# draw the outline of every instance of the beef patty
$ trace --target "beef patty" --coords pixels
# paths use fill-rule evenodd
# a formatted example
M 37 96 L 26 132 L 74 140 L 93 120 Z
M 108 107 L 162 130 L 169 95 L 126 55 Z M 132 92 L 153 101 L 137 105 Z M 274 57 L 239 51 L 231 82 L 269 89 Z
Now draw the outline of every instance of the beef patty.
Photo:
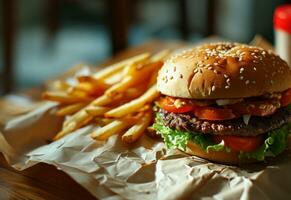
M 158 110 L 161 114 L 164 125 L 178 130 L 192 132 L 220 135 L 226 135 L 249 136 L 254 136 L 265 133 L 269 131 L 280 127 L 284 124 L 291 122 L 291 111 L 286 108 L 281 108 L 275 113 L 269 116 L 263 117 L 252 116 L 249 121 L 248 125 L 244 124 L 242 117 L 240 118 L 230 120 L 218 121 L 211 121 L 203 120 L 196 118 L 193 114 L 189 113 L 185 113 L 181 114 L 168 112 L 162 109 Z

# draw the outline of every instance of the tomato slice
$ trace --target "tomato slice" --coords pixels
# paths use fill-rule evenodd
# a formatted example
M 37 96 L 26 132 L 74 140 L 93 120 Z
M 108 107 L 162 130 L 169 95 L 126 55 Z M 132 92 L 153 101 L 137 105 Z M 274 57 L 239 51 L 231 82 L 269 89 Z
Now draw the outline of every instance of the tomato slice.
M 177 99 L 170 97 L 165 97 L 167 98 L 162 98 L 158 103 L 161 108 L 169 112 L 178 113 L 185 113 L 193 110 L 193 109 L 197 106 L 193 105 L 185 100 Z M 175 105 L 175 101 L 180 101 L 179 104 L 179 106 Z
M 287 90 L 282 93 L 282 96 L 280 100 L 281 106 L 286 106 L 290 104 L 291 102 L 291 88 Z
M 219 143 L 223 140 L 225 145 L 234 151 L 238 151 L 251 152 L 256 150 L 261 146 L 264 141 L 264 137 L 262 136 L 261 135 L 252 137 L 248 136 L 242 137 L 244 136 L 234 136 L 214 135 L 216 136 L 212 136 L 214 142 Z
M 233 113 L 231 109 L 223 108 L 204 107 L 203 107 L 199 107 L 199 108 L 194 109 L 194 115 L 198 117 L 199 119 L 212 120 L 214 121 L 219 120 L 223 120 L 232 119 L 238 117 L 238 116 Z
M 194 115 L 200 119 L 211 120 L 223 120 L 232 119 L 238 117 L 233 113 L 231 109 L 220 108 L 216 108 L 205 106 L 199 106 L 194 104 L 188 100 L 182 99 L 178 99 L 180 101 L 180 105 L 178 108 L 175 104 L 175 100 L 176 102 L 178 98 L 167 97 L 166 98 L 162 98 L 158 103 L 161 108 L 169 112 L 178 113 L 184 113 L 188 112 L 193 111 Z
M 242 102 L 228 106 L 229 108 L 233 110 L 233 112 L 237 113 L 241 115 L 248 114 L 255 116 L 267 116 L 272 114 L 276 112 L 277 108 L 275 100 L 267 100 L 263 101 L 246 102 Z M 279 103 L 278 101 L 277 103 Z

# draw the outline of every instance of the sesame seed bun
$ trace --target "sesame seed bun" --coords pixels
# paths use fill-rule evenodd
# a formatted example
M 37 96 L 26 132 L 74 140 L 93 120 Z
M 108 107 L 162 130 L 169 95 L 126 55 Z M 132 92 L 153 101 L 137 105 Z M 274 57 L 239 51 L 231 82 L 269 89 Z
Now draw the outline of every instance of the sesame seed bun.
M 175 97 L 195 99 L 209 99 L 232 98 L 239 98 L 257 96 L 262 95 L 266 93 L 279 92 L 283 91 L 291 87 L 291 70 L 286 62 L 272 52 L 258 47 L 235 43 L 213 43 L 186 50 L 173 56 L 166 61 L 159 73 L 157 83 L 157 88 L 162 94 Z
M 254 163 L 258 162 L 258 161 L 254 159 L 240 158 L 238 153 L 233 151 L 229 152 L 221 151 L 209 151 L 208 153 L 203 150 L 197 145 L 194 143 L 190 141 L 188 141 L 187 147 L 185 152 L 191 155 L 197 156 L 211 161 L 223 164 L 231 164 L 236 165 L 250 163 Z

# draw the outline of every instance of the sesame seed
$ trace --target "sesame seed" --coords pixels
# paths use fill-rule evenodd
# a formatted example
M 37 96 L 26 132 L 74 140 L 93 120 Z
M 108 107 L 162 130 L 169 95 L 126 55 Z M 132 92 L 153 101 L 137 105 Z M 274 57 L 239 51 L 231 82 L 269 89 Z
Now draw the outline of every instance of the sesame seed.
M 215 71 L 213 72 L 217 74 L 219 72 L 217 70 L 213 70 Z
M 254 71 L 258 70 L 256 68 L 256 67 L 253 67 Z
M 224 87 L 226 88 L 224 89 L 229 89 L 231 87 L 228 85 Z
M 244 77 L 242 76 L 240 76 L 240 80 L 243 80 Z
M 254 84 L 256 84 L 256 81 L 254 80 L 251 82 Z
M 210 65 L 211 64 L 207 64 L 206 67 L 209 67 Z
M 198 72 L 198 68 L 197 67 L 194 71 L 194 73 L 197 73 Z
M 243 66 L 241 69 L 240 67 L 240 72 L 241 74 L 244 70 Z
M 248 79 L 247 81 L 246 79 L 245 84 L 248 85 L 250 81 Z
M 209 67 L 206 69 L 212 70 L 213 68 L 214 67 Z
M 222 75 L 225 77 L 223 78 L 228 78 L 228 75 L 226 74 Z

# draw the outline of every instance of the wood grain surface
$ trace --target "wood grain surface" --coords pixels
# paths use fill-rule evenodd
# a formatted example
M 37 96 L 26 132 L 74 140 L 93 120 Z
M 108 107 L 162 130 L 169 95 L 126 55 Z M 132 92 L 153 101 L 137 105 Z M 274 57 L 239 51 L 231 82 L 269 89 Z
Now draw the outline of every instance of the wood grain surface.
M 96 199 L 88 192 L 67 175 L 63 172 L 58 170 L 54 167 L 46 164 L 39 164 L 23 171 L 17 171 L 8 165 L 1 153 L 0 154 L 0 200 L 10 199 L 15 200 L 53 200 L 78 200 L 83 199 L 90 200 Z M 105 66 L 125 58 L 144 52 L 156 52 L 162 49 L 168 48 L 171 49 L 183 46 L 186 43 L 178 42 L 169 42 L 151 41 L 122 52 L 115 57 L 107 61 L 101 66 Z

